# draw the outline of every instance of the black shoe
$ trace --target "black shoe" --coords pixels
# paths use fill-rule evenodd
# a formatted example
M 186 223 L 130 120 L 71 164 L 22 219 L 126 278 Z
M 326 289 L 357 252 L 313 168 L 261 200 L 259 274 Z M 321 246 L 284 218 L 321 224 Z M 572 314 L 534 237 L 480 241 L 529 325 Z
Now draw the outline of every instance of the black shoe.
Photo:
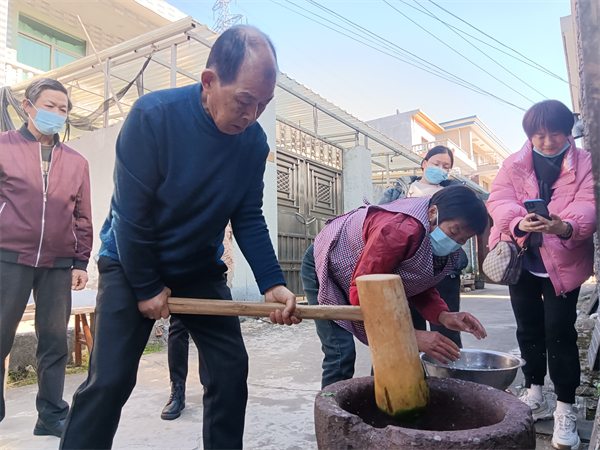
M 47 425 L 38 418 L 38 419 L 33 431 L 33 434 L 37 436 L 46 436 L 52 435 L 60 438 L 64 429 L 65 419 L 60 420 L 52 426 Z
M 185 382 L 172 382 L 171 389 L 171 395 L 169 401 L 162 411 L 161 415 L 161 419 L 166 420 L 173 420 L 181 416 L 181 412 L 185 407 Z

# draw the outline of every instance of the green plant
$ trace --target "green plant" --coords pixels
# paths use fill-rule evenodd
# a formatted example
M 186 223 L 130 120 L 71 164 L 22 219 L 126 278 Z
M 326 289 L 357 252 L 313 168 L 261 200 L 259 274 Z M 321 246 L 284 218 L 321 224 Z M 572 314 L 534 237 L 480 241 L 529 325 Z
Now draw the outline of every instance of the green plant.
M 15 371 L 8 371 L 7 390 L 30 385 L 37 383 L 37 371 L 35 367 L 30 365 L 31 366 L 23 367 Z M 89 364 L 89 353 L 84 349 L 82 353 L 82 366 L 77 366 L 69 364 L 66 368 L 65 373 L 67 375 L 87 372 Z
M 469 265 L 465 270 L 465 273 L 472 273 L 474 272 L 473 267 Z
M 478 272 L 475 276 L 475 281 L 485 281 L 485 276 L 483 274 L 479 273 Z
M 145 348 L 143 354 L 144 355 L 146 355 L 158 352 L 162 350 L 164 348 L 159 344 L 148 344 Z

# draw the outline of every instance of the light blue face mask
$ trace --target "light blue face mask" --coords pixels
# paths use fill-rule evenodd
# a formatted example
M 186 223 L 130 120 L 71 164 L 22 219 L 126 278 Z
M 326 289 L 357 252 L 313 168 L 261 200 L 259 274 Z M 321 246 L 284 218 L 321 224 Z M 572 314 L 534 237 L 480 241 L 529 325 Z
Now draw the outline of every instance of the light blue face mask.
M 430 239 L 433 249 L 433 254 L 437 256 L 446 256 L 458 250 L 462 246 L 456 242 L 448 236 L 446 234 L 439 226 L 439 212 L 436 218 L 436 229 L 430 233 Z
M 28 113 L 30 119 L 33 123 L 38 131 L 44 135 L 50 136 L 55 134 L 62 130 L 67 118 L 66 117 L 43 109 L 39 109 L 35 107 L 31 101 L 28 102 L 37 110 L 36 120 L 32 118 Z
M 425 178 L 429 183 L 437 185 L 446 180 L 448 175 L 446 171 L 435 166 L 429 165 L 424 174 Z
M 568 141 L 563 148 L 560 151 L 553 155 L 548 155 L 543 153 L 539 150 L 537 148 L 533 147 L 533 151 L 542 156 L 548 158 L 553 158 L 560 155 L 566 151 L 569 148 L 570 144 Z

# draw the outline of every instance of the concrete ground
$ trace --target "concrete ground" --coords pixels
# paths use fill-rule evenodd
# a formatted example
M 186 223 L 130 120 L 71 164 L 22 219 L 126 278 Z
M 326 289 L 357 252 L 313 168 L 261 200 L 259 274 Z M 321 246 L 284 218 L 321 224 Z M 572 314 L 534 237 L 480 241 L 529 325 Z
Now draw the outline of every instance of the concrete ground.
M 312 320 L 293 327 L 278 327 L 262 320 L 249 319 L 241 324 L 250 358 L 249 395 L 244 442 L 247 449 L 301 450 L 316 449 L 313 420 L 313 400 L 320 388 L 321 358 L 320 346 Z M 191 449 L 202 448 L 202 390 L 197 374 L 197 354 L 192 344 L 187 391 L 186 408 L 179 419 L 172 421 L 162 421 L 159 416 L 169 396 L 169 385 L 166 350 L 142 357 L 137 385 L 124 410 L 114 444 L 114 449 Z M 506 352 L 518 351 L 515 335 L 516 328 L 506 287 L 488 285 L 487 289 L 462 294 L 462 310 L 474 313 L 488 330 L 488 338 L 480 342 L 470 335 L 463 337 L 464 347 L 495 350 Z M 37 385 L 7 391 L 6 418 L 0 425 L 0 449 L 57 449 L 59 440 L 53 437 L 36 437 L 31 434 L 36 420 L 35 400 Z M 358 357 L 355 376 L 368 376 L 371 366 L 368 348 L 357 342 Z M 85 374 L 68 375 L 65 387 L 65 399 L 70 400 L 75 390 L 85 379 Z M 547 437 L 538 439 L 538 449 L 551 448 Z M 523 382 L 520 372 L 512 387 Z

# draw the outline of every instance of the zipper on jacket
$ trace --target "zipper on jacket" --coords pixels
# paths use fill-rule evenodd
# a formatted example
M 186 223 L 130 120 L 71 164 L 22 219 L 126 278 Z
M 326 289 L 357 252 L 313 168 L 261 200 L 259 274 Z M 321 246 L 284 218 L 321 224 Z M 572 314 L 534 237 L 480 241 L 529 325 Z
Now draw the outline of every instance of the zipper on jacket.
M 75 253 L 77 253 L 78 245 L 78 240 L 72 224 L 72 232 L 75 239 Z
M 48 171 L 44 179 L 43 161 L 41 143 L 39 143 L 40 165 L 43 188 L 43 200 L 42 219 L 42 223 L 40 241 L 36 260 L 35 267 L 37 267 L 39 262 L 44 233 L 45 223 L 45 214 L 47 199 L 47 193 L 49 182 L 49 178 L 52 162 L 50 161 L 48 165 Z

